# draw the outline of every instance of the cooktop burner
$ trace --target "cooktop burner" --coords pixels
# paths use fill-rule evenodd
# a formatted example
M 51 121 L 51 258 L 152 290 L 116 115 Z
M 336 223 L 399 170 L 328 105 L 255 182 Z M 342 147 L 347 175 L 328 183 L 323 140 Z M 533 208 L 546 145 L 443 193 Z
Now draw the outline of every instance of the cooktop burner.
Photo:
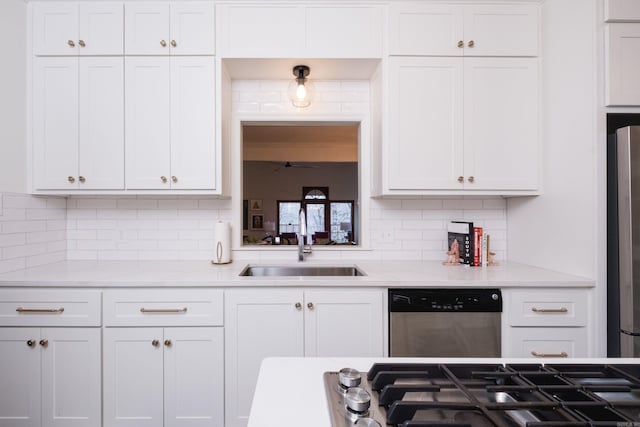
M 350 368 L 324 374 L 325 386 L 333 427 L 393 426 L 406 427 L 583 427 L 640 427 L 640 365 L 564 364 L 427 364 L 375 363 L 368 372 L 362 374 Z

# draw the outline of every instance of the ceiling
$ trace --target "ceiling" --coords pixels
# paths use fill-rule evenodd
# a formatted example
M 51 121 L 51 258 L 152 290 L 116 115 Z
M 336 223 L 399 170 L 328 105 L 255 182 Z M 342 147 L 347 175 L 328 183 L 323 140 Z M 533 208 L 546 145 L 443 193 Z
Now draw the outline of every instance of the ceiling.
M 303 162 L 358 162 L 358 138 L 359 128 L 358 124 L 317 124 L 309 125 L 297 123 L 287 124 L 243 124 L 243 161 L 280 161 Z

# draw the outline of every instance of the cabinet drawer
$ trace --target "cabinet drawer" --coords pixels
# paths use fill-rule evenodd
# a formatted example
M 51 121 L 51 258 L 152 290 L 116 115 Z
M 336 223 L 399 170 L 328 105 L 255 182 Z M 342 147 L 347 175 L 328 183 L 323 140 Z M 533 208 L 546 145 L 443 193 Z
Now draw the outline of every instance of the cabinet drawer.
M 180 290 L 172 289 L 166 290 L 149 289 L 145 290 L 106 290 L 104 294 L 104 326 L 223 326 L 223 290 Z
M 559 291 L 553 290 L 536 291 L 526 290 L 509 291 L 506 303 L 508 324 L 509 326 L 586 326 L 587 322 L 588 300 L 588 292 L 584 290 L 563 290 Z
M 506 337 L 507 342 L 505 346 L 504 357 L 521 357 L 541 359 L 556 358 L 588 357 L 588 348 L 586 328 L 510 328 Z
M 101 293 L 97 290 L 65 290 L 17 289 L 1 289 L 0 294 L 0 326 L 101 326 L 101 308 L 100 301 Z

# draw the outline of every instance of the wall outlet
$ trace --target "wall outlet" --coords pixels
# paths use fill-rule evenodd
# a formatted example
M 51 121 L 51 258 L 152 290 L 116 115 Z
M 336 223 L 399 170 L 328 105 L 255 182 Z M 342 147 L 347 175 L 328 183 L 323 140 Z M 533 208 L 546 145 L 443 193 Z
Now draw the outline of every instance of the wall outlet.
M 389 228 L 390 229 L 383 229 L 381 233 L 381 242 L 388 243 L 390 243 L 394 241 L 394 236 L 393 229 Z

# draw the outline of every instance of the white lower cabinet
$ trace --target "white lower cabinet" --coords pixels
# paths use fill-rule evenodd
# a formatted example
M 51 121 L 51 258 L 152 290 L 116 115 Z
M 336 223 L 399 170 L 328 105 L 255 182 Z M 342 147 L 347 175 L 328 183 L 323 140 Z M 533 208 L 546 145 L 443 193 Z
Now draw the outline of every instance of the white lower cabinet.
M 591 357 L 592 353 L 588 331 L 590 326 L 588 315 L 591 311 L 589 290 L 584 289 L 503 289 L 504 304 L 502 338 L 503 348 L 502 357 L 553 358 Z
M 261 362 L 265 357 L 338 357 L 383 357 L 383 289 L 302 289 L 264 288 L 230 290 L 225 293 L 225 427 L 246 426 Z
M 100 328 L 31 328 L 8 327 L 0 329 L 0 375 L 2 386 L 2 394 L 0 400 L 0 426 L 23 427 L 57 426 L 74 427 L 91 427 L 100 426 L 101 412 L 101 361 Z
M 103 396 L 103 427 L 224 427 L 223 405 L 224 378 L 222 312 L 223 292 L 218 289 L 107 289 L 103 293 L 104 315 L 103 372 L 104 379 Z
M 178 327 L 174 328 L 106 328 L 104 335 L 104 426 L 164 426 L 223 427 L 223 360 L 222 355 L 223 329 L 215 327 Z

